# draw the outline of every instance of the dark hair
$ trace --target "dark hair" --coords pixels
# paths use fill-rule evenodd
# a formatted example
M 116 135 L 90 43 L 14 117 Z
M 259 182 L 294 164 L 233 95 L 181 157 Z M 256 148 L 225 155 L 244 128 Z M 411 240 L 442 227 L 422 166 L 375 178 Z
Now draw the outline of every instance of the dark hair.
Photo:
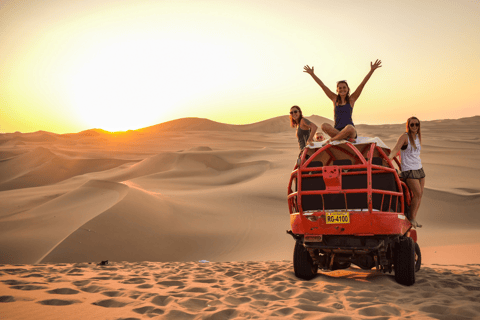
M 298 122 L 294 119 L 293 118 L 291 114 L 290 115 L 289 117 L 290 121 L 290 125 L 293 129 L 294 128 L 298 127 L 300 123 L 303 116 L 302 112 L 299 106 L 295 105 L 293 106 L 292 106 L 290 110 L 293 108 L 297 108 L 300 114 L 300 117 L 298 118 Z
M 347 82 L 345 81 L 340 81 L 338 82 L 337 83 L 337 90 L 339 84 L 344 83 L 347 87 L 348 89 L 347 94 L 345 100 L 346 98 L 346 102 L 348 105 L 349 101 L 350 93 L 350 89 Z M 336 103 L 336 105 L 339 105 L 341 102 L 341 98 L 339 94 L 337 94 Z
M 410 122 L 413 120 L 417 120 L 419 124 L 417 133 L 419 137 L 420 142 L 421 144 L 422 137 L 421 139 L 420 121 L 417 117 L 411 116 L 413 117 L 411 117 L 407 119 L 406 128 L 410 143 L 416 151 L 417 148 L 415 144 L 415 142 L 413 138 L 413 134 L 410 129 Z

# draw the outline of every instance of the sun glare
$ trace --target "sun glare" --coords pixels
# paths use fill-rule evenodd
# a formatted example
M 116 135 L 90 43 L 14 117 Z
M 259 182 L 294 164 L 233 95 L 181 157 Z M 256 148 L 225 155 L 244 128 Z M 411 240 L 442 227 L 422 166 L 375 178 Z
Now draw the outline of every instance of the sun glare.
M 232 55 L 231 48 L 224 45 L 189 39 L 157 39 L 141 38 L 132 36 L 128 39 L 123 38 L 100 45 L 81 55 L 75 67 L 70 72 L 70 91 L 71 101 L 82 121 L 90 126 L 111 131 L 121 131 L 140 128 L 162 122 L 166 119 L 175 117 L 175 108 L 194 106 L 196 97 L 220 91 L 231 79 L 232 67 L 220 68 L 219 66 L 231 65 Z

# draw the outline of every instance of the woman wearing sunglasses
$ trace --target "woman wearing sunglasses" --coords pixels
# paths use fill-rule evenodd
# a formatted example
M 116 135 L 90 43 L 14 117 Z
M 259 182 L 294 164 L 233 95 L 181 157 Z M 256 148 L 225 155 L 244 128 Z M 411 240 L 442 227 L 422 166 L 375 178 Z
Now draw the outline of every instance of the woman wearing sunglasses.
M 415 117 L 412 117 L 407 120 L 406 128 L 406 132 L 400 136 L 395 146 L 388 157 L 392 160 L 400 150 L 401 152 L 401 172 L 400 177 L 406 180 L 406 182 L 413 194 L 410 210 L 410 216 L 408 217 L 414 227 L 422 227 L 416 220 L 416 216 L 418 211 L 423 193 L 425 182 L 425 175 L 420 157 L 421 145 L 421 136 L 420 123 L 419 119 Z
M 313 141 L 316 131 L 318 127 L 314 123 L 303 117 L 302 110 L 296 105 L 291 107 L 290 112 L 290 124 L 292 128 L 298 128 L 296 133 L 299 145 L 300 151 L 301 151 L 308 145 L 313 145 Z
M 353 108 L 361 93 L 365 85 L 375 70 L 381 66 L 381 60 L 376 59 L 375 63 L 371 63 L 371 69 L 360 85 L 358 87 L 353 94 L 350 95 L 350 89 L 346 81 L 347 80 L 337 81 L 337 94 L 334 93 L 327 87 L 323 83 L 314 73 L 314 67 L 304 66 L 304 72 L 310 74 L 315 81 L 319 84 L 327 96 L 333 102 L 334 108 L 334 124 L 333 128 L 330 124 L 324 123 L 321 125 L 321 129 L 331 137 L 327 142 L 339 140 L 347 140 L 353 143 L 357 137 L 357 133 L 354 125 L 352 119 Z

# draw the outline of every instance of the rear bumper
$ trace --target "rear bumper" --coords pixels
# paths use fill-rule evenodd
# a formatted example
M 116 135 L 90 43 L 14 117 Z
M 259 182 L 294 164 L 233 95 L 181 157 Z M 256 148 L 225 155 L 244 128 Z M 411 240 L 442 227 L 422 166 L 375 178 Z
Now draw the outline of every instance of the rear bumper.
M 290 216 L 291 227 L 293 233 L 307 236 L 310 235 L 342 235 L 363 236 L 386 235 L 404 235 L 412 226 L 403 214 L 394 212 L 371 212 L 349 211 L 350 223 L 326 224 L 326 212 L 316 212 L 308 214 L 292 213 Z

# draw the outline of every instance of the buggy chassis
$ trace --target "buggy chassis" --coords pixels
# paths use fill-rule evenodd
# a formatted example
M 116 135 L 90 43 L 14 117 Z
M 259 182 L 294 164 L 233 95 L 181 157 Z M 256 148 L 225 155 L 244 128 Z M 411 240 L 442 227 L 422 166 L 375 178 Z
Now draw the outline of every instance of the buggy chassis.
M 326 270 L 346 269 L 352 264 L 366 270 L 375 268 L 384 272 L 395 272 L 396 282 L 406 285 L 415 284 L 415 271 L 420 270 L 421 256 L 416 233 L 406 216 L 411 199 L 411 193 L 405 182 L 400 180 L 397 172 L 388 156 L 390 150 L 377 138 L 362 143 L 353 144 L 349 142 L 323 145 L 316 148 L 305 148 L 291 174 L 288 186 L 288 205 L 290 213 L 291 230 L 287 231 L 296 241 L 294 252 L 294 270 L 297 277 L 308 280 L 315 276 L 319 268 Z M 394 160 L 400 168 L 399 159 L 395 156 Z

